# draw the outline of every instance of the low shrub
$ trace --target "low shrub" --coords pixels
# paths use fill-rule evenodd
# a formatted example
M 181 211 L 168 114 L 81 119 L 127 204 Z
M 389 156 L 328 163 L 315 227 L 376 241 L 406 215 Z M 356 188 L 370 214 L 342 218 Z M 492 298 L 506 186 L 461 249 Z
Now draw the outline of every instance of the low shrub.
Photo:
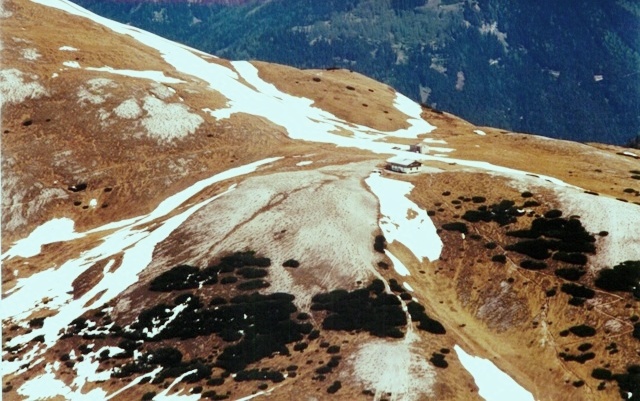
M 607 369 L 603 368 L 596 368 L 592 370 L 591 376 L 596 379 L 601 380 L 611 380 L 613 375 L 611 371 Z
M 336 393 L 337 392 L 341 389 L 342 386 L 340 381 L 334 381 L 327 389 L 327 393 L 332 394 Z
M 491 259 L 493 262 L 502 263 L 502 264 L 506 263 L 507 260 L 506 255 L 502 254 L 496 254 L 498 255 L 493 255 Z
M 374 250 L 380 253 L 384 253 L 386 246 L 386 240 L 384 236 L 382 235 L 376 235 L 374 242 Z
M 299 267 L 300 263 L 296 260 L 294 259 L 289 259 L 285 261 L 282 266 L 285 267 L 295 268 Z
M 573 326 L 568 329 L 571 333 L 581 338 L 594 336 L 596 333 L 596 329 L 590 326 L 582 324 L 582 325 Z
M 558 269 L 554 272 L 557 276 L 570 281 L 576 281 L 580 279 L 586 272 L 583 270 L 576 268 L 562 268 Z
M 570 295 L 574 297 L 589 299 L 593 298 L 596 292 L 589 288 L 584 286 L 571 283 L 566 283 L 561 286 L 561 291 Z
M 562 212 L 562 211 L 557 209 L 554 209 L 547 211 L 544 215 L 544 217 L 548 219 L 553 219 L 561 217 L 563 213 Z
M 432 353 L 432 357 L 430 358 L 430 362 L 435 366 L 439 368 L 443 368 L 443 369 L 448 367 L 448 363 L 445 359 L 445 355 L 440 353 Z
M 442 228 L 448 231 L 456 231 L 464 234 L 468 233 L 468 229 L 466 224 L 461 222 L 454 222 L 452 223 L 446 223 L 442 225 Z
M 561 252 L 557 252 L 553 255 L 553 259 L 576 265 L 586 265 L 587 261 L 587 256 L 581 253 L 571 253 L 565 252 L 559 251 Z
M 542 270 L 546 268 L 547 268 L 547 264 L 544 262 L 525 259 L 520 263 L 520 267 L 521 267 L 528 270 Z

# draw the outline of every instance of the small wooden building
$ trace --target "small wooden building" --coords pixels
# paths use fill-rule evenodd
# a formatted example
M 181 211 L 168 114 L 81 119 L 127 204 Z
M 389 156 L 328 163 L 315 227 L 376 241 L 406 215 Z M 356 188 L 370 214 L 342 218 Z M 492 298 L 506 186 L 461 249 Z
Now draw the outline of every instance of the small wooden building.
M 413 159 L 405 158 L 390 158 L 388 162 L 387 168 L 391 170 L 396 172 L 407 173 L 415 173 L 419 172 L 422 165 L 419 161 Z
M 429 147 L 427 144 L 423 143 L 417 143 L 419 144 L 412 145 L 411 144 L 409 149 L 412 153 L 413 152 L 424 154 L 428 154 L 429 152 Z

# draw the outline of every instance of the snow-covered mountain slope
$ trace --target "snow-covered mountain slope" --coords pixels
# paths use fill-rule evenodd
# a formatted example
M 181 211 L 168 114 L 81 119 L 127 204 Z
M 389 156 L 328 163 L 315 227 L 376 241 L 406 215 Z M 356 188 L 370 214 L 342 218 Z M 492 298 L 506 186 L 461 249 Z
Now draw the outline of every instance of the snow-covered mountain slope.
M 640 328 L 636 286 L 640 277 L 639 156 L 623 148 L 558 141 L 474 126 L 451 115 L 423 108 L 384 85 L 346 70 L 306 71 L 266 63 L 222 60 L 127 26 L 104 20 L 64 0 L 16 0 L 2 4 L 2 239 L 3 396 L 9 399 L 251 399 L 343 399 L 446 400 L 497 399 L 576 400 L 639 397 L 635 370 Z M 410 166 L 418 171 L 409 175 L 392 170 Z

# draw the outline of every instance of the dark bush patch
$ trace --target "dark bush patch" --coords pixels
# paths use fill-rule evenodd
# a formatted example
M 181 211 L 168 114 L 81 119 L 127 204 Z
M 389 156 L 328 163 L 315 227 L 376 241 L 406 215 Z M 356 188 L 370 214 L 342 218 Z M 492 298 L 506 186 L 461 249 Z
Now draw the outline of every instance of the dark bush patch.
M 528 270 L 541 270 L 547 268 L 547 264 L 545 262 L 526 259 L 520 263 L 520 267 L 521 267 Z
M 440 353 L 434 353 L 436 352 L 432 353 L 432 357 L 430 358 L 430 362 L 435 366 L 439 368 L 443 368 L 443 369 L 448 367 L 448 363 L 445 359 L 445 355 Z
M 446 331 L 443 325 L 439 322 L 429 317 L 426 313 L 424 307 L 415 301 L 412 301 L 407 304 L 408 311 L 412 319 L 413 320 L 419 322 L 418 328 L 433 334 L 446 334 Z
M 497 248 L 497 244 L 494 242 L 489 242 L 484 245 L 486 249 L 492 250 L 496 248 Z
M 341 389 L 341 382 L 339 381 L 334 381 L 331 386 L 330 385 L 327 389 L 327 393 L 332 394 L 336 393 L 337 392 Z
M 392 278 L 392 279 L 389 280 L 389 284 L 391 291 L 399 293 L 403 293 L 406 292 L 405 288 L 400 285 L 397 281 L 397 280 Z
M 583 306 L 586 301 L 586 299 L 585 298 L 575 297 L 571 297 L 568 302 L 569 305 L 574 306 Z
M 544 214 L 544 216 L 545 218 L 550 219 L 558 218 L 562 216 L 562 211 L 557 209 L 553 209 L 548 211 Z
M 640 340 L 640 322 L 634 324 L 634 329 L 632 335 L 635 338 L 639 340 Z
M 482 203 L 486 202 L 486 198 L 482 196 L 473 196 L 471 199 L 473 203 Z
M 589 350 L 594 346 L 590 343 L 584 343 L 580 345 L 579 345 L 577 349 L 582 352 L 584 352 Z
M 332 345 L 327 348 L 326 352 L 330 354 L 336 354 L 340 352 L 340 346 L 336 345 Z
M 164 292 L 198 288 L 199 284 L 199 268 L 191 265 L 178 265 L 159 275 L 151 281 L 149 289 L 152 291 L 160 291 Z
M 325 310 L 329 312 L 323 322 L 323 328 L 327 330 L 343 330 L 347 331 L 358 330 L 363 330 L 380 337 L 390 337 L 401 338 L 404 334 L 397 328 L 406 325 L 406 316 L 402 310 L 400 302 L 395 295 L 384 293 L 384 283 L 375 279 L 369 287 L 349 292 L 345 290 L 335 290 L 328 293 L 318 294 L 312 298 L 311 310 Z
M 586 325 L 582 325 L 574 326 L 569 328 L 568 330 L 573 334 L 579 337 L 590 337 L 595 335 L 597 330 L 590 326 Z
M 300 263 L 297 260 L 293 259 L 287 259 L 283 264 L 284 267 L 296 268 L 299 267 Z
M 611 371 L 607 369 L 601 368 L 596 368 L 592 370 L 591 376 L 596 379 L 601 380 L 611 380 L 613 375 Z
M 587 261 L 587 256 L 581 253 L 569 253 L 560 251 L 553 255 L 553 259 L 576 265 L 586 265 Z
M 227 302 L 227 300 L 225 298 L 221 297 L 216 297 L 212 298 L 209 304 L 210 306 L 214 306 L 226 304 Z
M 526 240 L 522 241 L 506 246 L 505 249 L 510 251 L 514 251 L 538 260 L 543 260 L 548 258 L 552 255 L 549 251 L 549 245 L 548 241 L 541 239 L 535 239 L 533 240 Z
M 413 299 L 412 295 L 411 294 L 407 292 L 402 292 L 404 293 L 400 293 L 400 296 L 401 300 L 407 301 Z
M 558 355 L 563 358 L 564 361 L 574 361 L 583 364 L 587 361 L 595 358 L 595 354 L 593 352 L 578 354 L 580 355 L 567 354 L 563 352 Z
M 309 314 L 305 312 L 300 312 L 295 318 L 302 321 L 307 320 L 311 317 L 310 316 Z
M 566 283 L 561 286 L 561 291 L 566 293 L 572 296 L 581 298 L 590 299 L 595 296 L 595 291 L 589 288 L 584 286 L 571 283 Z
M 560 268 L 555 271 L 555 275 L 564 279 L 571 281 L 576 281 L 582 277 L 586 272 L 577 268 Z
M 44 323 L 45 317 L 42 317 L 38 318 L 34 318 L 29 321 L 29 327 L 34 328 L 42 328 Z
M 599 275 L 595 281 L 597 287 L 607 291 L 615 291 L 634 292 L 635 297 L 640 299 L 640 261 L 626 261 L 610 269 L 603 269 L 599 271 Z
M 384 251 L 386 247 L 386 240 L 384 236 L 382 235 L 377 235 L 375 236 L 374 245 L 374 250 L 380 253 L 384 253 Z
M 583 386 L 584 386 L 585 382 L 583 380 L 580 380 L 572 382 L 572 385 L 577 388 L 579 388 Z
M 534 207 L 538 207 L 542 205 L 538 202 L 534 200 L 528 200 L 524 202 L 523 207 L 525 208 Z
M 479 221 L 489 222 L 493 219 L 492 213 L 486 210 L 485 211 L 477 210 L 468 210 L 463 214 L 462 219 L 463 219 L 469 222 L 481 222 Z
M 307 337 L 310 341 L 317 339 L 320 335 L 320 331 L 318 330 L 312 330 Z
M 518 238 L 523 238 L 536 239 L 540 237 L 542 235 L 539 232 L 526 229 L 525 229 L 520 230 L 507 231 L 506 236 L 510 236 Z
M 552 297 L 556 295 L 557 293 L 557 292 L 556 288 L 553 288 L 546 291 L 545 294 L 548 297 Z
M 529 191 L 525 191 L 521 193 L 521 196 L 524 198 L 528 198 L 533 197 L 533 193 L 532 193 Z
M 212 378 L 206 381 L 206 384 L 210 386 L 219 386 L 224 384 L 225 379 L 221 377 L 217 378 Z
M 506 263 L 507 260 L 506 255 L 502 254 L 496 254 L 498 255 L 493 255 L 491 259 L 493 262 L 502 263 L 502 264 Z
M 81 192 L 86 190 L 88 186 L 86 183 L 82 182 L 74 185 L 70 185 L 68 188 L 69 191 L 74 192 Z
M 248 267 L 244 267 L 236 270 L 236 274 L 241 276 L 246 279 L 262 278 L 267 276 L 268 274 L 267 270 L 260 268 Z
M 152 391 L 144 394 L 141 398 L 142 401 L 149 401 L 153 399 L 155 397 L 156 393 L 157 392 Z
M 226 285 L 227 284 L 232 284 L 238 282 L 238 278 L 234 276 L 225 276 L 220 279 L 220 284 Z
M 299 342 L 301 343 L 296 343 L 293 348 L 294 351 L 298 351 L 301 352 L 308 348 L 308 344 L 305 342 Z
M 447 223 L 443 224 L 442 228 L 449 231 L 457 231 L 465 234 L 468 233 L 468 229 L 465 223 L 459 222 L 454 222 L 452 223 Z

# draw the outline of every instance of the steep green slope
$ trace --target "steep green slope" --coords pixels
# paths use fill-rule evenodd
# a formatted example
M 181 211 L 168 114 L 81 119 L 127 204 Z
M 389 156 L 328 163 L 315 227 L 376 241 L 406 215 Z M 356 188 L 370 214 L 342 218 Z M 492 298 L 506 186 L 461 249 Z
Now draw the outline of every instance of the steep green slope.
M 520 1 L 356 0 L 318 2 L 309 0 L 250 1 L 242 6 L 169 2 L 74 0 L 79 4 L 107 17 L 131 24 L 229 59 L 258 59 L 308 68 L 342 67 L 355 70 L 387 83 L 413 98 L 464 117 L 475 123 L 581 141 L 596 141 L 620 144 L 628 142 L 640 132 L 640 80 L 640 7 L 628 0 L 612 2 L 584 1 L 577 7 L 551 1 Z

